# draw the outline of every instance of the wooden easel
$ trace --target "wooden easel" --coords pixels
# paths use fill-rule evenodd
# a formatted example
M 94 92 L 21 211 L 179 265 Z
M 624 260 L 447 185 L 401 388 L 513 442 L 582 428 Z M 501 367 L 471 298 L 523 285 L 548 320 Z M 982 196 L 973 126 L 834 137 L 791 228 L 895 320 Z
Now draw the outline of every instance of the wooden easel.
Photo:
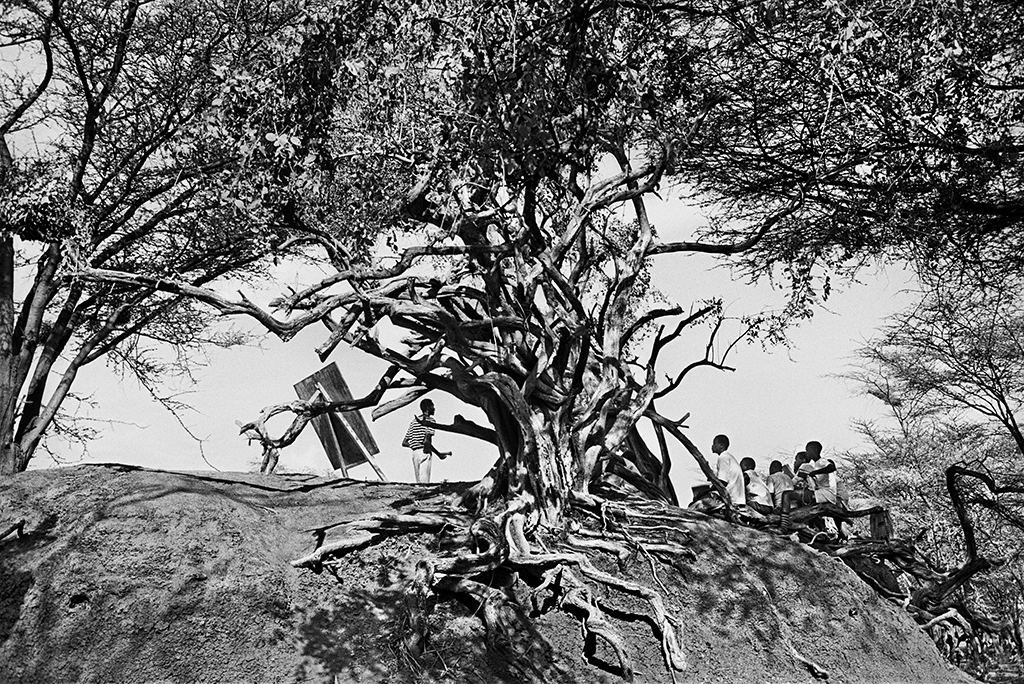
M 347 478 L 349 468 L 368 462 L 382 481 L 388 480 L 373 458 L 378 449 L 372 434 L 358 410 L 334 413 L 325 413 L 314 417 L 311 421 L 335 473 Z M 352 400 L 352 395 L 336 364 L 331 363 L 293 386 L 300 399 L 313 401 L 318 395 L 328 402 Z
M 342 426 L 351 440 L 358 445 L 363 457 L 371 466 L 382 482 L 388 481 L 384 473 L 374 460 L 373 456 L 348 422 L 342 418 L 336 421 L 331 420 L 331 424 L 336 430 L 338 425 Z M 344 456 L 341 452 L 340 442 L 333 431 L 328 431 L 339 453 L 338 463 L 339 467 L 335 470 L 340 472 L 343 477 L 348 477 Z M 331 402 L 332 398 L 322 384 L 317 381 L 316 386 L 319 393 L 327 402 Z

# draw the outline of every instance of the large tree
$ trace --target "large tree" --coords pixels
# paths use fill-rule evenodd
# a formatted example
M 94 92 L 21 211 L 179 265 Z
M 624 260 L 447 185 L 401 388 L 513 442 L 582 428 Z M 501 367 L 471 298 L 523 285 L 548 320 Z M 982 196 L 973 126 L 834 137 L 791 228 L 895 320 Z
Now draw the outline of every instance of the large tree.
M 249 303 L 231 301 L 210 290 L 113 269 L 82 269 L 83 279 L 151 286 L 199 299 L 227 312 L 249 313 L 282 337 L 320 320 L 333 330 L 321 353 L 345 340 L 395 365 L 381 386 L 408 385 L 412 390 L 390 408 L 412 400 L 426 390 L 442 390 L 483 409 L 492 425 L 457 428 L 491 436 L 500 454 L 492 473 L 475 493 L 481 502 L 527 495 L 545 520 L 559 519 L 570 491 L 584 492 L 607 467 L 620 471 L 653 496 L 673 502 L 665 446 L 657 456 L 640 440 L 636 425 L 643 417 L 687 442 L 674 422 L 655 412 L 655 362 L 662 347 L 688 327 L 716 313 L 716 303 L 641 309 L 648 258 L 674 252 L 736 253 L 749 247 L 799 206 L 799 193 L 776 203 L 774 214 L 746 228 L 748 234 L 712 241 L 660 242 L 644 205 L 663 180 L 666 168 L 693 143 L 717 98 L 689 92 L 677 63 L 687 48 L 680 36 L 687 16 L 660 16 L 640 7 L 522 9 L 509 17 L 493 15 L 492 5 L 379 5 L 359 2 L 310 14 L 302 30 L 273 57 L 280 77 L 256 82 L 247 71 L 230 77 L 221 94 L 217 123 L 239 147 L 266 138 L 289 149 L 279 171 L 289 189 L 286 234 L 337 269 L 330 276 L 275 303 L 288 316 L 276 319 Z M 365 263 L 369 226 L 386 227 L 396 248 L 394 262 L 380 267 Z M 384 317 L 418 336 L 406 353 L 378 346 L 372 331 Z M 670 320 L 676 330 L 648 345 L 631 344 L 659 319 Z M 307 102 L 324 99 L 334 103 L 328 116 L 305 116 Z M 709 353 L 699 364 L 722 364 Z
M 596 600 L 574 573 L 647 599 L 671 669 L 684 665 L 674 623 L 655 590 L 598 570 L 578 550 L 679 554 L 679 540 L 663 538 L 660 523 L 672 518 L 669 439 L 677 441 L 712 475 L 678 420 L 659 413 L 656 399 L 680 384 L 690 366 L 660 378 L 656 363 L 665 344 L 717 313 L 715 303 L 651 306 L 645 299 L 647 261 L 700 252 L 735 257 L 755 275 L 786 268 L 794 287 L 792 315 L 814 300 L 819 266 L 848 273 L 875 254 L 913 257 L 922 263 L 979 261 L 1013 249 L 1019 166 L 1008 154 L 1017 144 L 1016 20 L 1016 7 L 992 1 L 980 13 L 951 0 L 922 3 L 714 2 L 647 3 L 399 2 L 345 1 L 305 7 L 292 24 L 216 75 L 201 141 L 228 151 L 233 164 L 211 195 L 253 222 L 253 234 L 230 233 L 230 255 L 252 246 L 319 260 L 331 274 L 279 298 L 277 315 L 209 288 L 201 277 L 99 260 L 79 261 L 68 282 L 96 292 L 139 292 L 208 304 L 222 313 L 249 315 L 283 338 L 321 321 L 330 329 L 322 355 L 344 341 L 392 364 L 376 389 L 360 400 L 332 404 L 315 400 L 274 407 L 247 427 L 272 449 L 285 445 L 314 413 L 376 405 L 384 412 L 438 390 L 482 408 L 490 424 L 446 426 L 496 443 L 499 456 L 487 477 L 464 496 L 469 513 L 408 512 L 319 530 L 322 546 L 296 564 L 322 568 L 337 554 L 407 530 L 453 533 L 457 550 L 419 565 L 410 591 L 443 590 L 501 604 L 493 588 L 480 581 L 501 566 L 553 593 L 613 647 L 626 674 L 630 665 Z M 648 217 L 647 202 L 668 182 L 690 189 L 712 218 L 708 229 L 681 241 L 663 242 Z M 608 515 L 609 482 L 640 494 L 624 516 Z M 374 334 L 385 318 L 412 334 L 405 348 L 383 346 Z M 267 434 L 265 418 L 284 410 L 299 418 L 281 438 Z M 574 533 L 575 519 L 599 521 L 604 539 Z M 654 444 L 644 440 L 640 421 L 650 421 Z M 710 352 L 694 364 L 724 364 Z M 405 393 L 382 404 L 391 388 Z
M 102 358 L 151 387 L 166 373 L 187 372 L 189 355 L 206 344 L 231 344 L 239 337 L 210 327 L 210 309 L 146 284 L 91 283 L 74 275 L 83 268 L 104 268 L 205 285 L 229 275 L 242 280 L 260 272 L 270 251 L 282 246 L 274 228 L 277 197 L 261 202 L 237 191 L 238 167 L 259 152 L 225 144 L 210 113 L 227 74 L 237 73 L 302 15 L 286 2 L 269 7 L 246 2 L 229 6 L 201 0 L 108 3 L 13 0 L 0 3 L 0 52 L 5 65 L 0 81 L 0 473 L 23 471 L 46 436 L 61 428 L 60 413 L 81 368 Z
M 567 485 L 582 491 L 600 470 L 598 463 L 620 449 L 658 391 L 652 362 L 634 365 L 633 323 L 647 322 L 635 307 L 646 260 L 667 253 L 706 252 L 730 256 L 755 275 L 786 268 L 794 288 L 792 313 L 805 313 L 823 268 L 849 274 L 874 255 L 911 258 L 924 268 L 943 263 L 971 266 L 1013 251 L 1020 168 L 1012 152 L 1020 135 L 1013 116 L 1019 100 L 1013 63 L 1020 39 L 1006 28 L 1019 10 L 1001 2 L 983 3 L 988 13 L 937 0 L 930 3 L 752 3 L 604 4 L 594 7 L 517 8 L 508 18 L 479 19 L 496 9 L 492 4 L 398 8 L 361 37 L 332 27 L 330 16 L 299 49 L 334 56 L 334 82 L 347 85 L 334 122 L 332 179 L 348 175 L 349 228 L 369 220 L 391 222 L 399 234 L 425 228 L 434 241 L 407 251 L 389 268 L 364 270 L 346 262 L 346 235 L 297 204 L 296 214 L 341 268 L 335 276 L 279 301 L 286 311 L 303 310 L 302 325 L 339 310 L 329 348 L 347 335 L 372 353 L 392 359 L 358 331 L 385 316 L 422 334 L 419 350 L 435 353 L 398 363 L 425 385 L 482 405 L 495 428 L 501 458 L 488 485 L 501 495 L 530 489 L 547 515 L 557 516 Z M 647 218 L 645 199 L 669 181 L 689 187 L 713 218 L 709 229 L 691 241 L 663 244 Z M 406 276 L 418 257 L 446 255 L 453 267 L 435 282 Z M 351 292 L 327 291 L 348 280 Z M 290 331 L 296 319 L 270 326 Z M 625 203 L 629 215 L 608 211 Z
M 335 269 L 327 278 L 279 299 L 280 318 L 192 282 L 116 268 L 84 267 L 76 274 L 82 281 L 145 288 L 202 301 L 225 313 L 248 313 L 282 338 L 321 320 L 332 330 L 321 351 L 325 356 L 343 340 L 392 364 L 366 400 L 330 405 L 317 400 L 289 405 L 301 418 L 283 439 L 261 434 L 271 449 L 284 445 L 312 413 L 377 404 L 391 388 L 408 390 L 381 410 L 402 406 L 426 391 L 443 391 L 484 410 L 489 426 L 459 421 L 449 427 L 495 442 L 499 455 L 488 476 L 464 496 L 467 513 L 414 514 L 331 529 L 331 538 L 302 564 L 321 568 L 335 554 L 394 532 L 425 530 L 454 532 L 460 544 L 453 555 L 425 560 L 417 590 L 442 589 L 497 603 L 500 597 L 479 578 L 504 564 L 539 578 L 616 651 L 623 674 L 631 669 L 613 629 L 578 573 L 646 600 L 670 669 L 685 665 L 675 622 L 655 590 L 602 571 L 567 546 L 544 555 L 536 543 L 555 544 L 548 534 L 570 518 L 570 506 L 601 510 L 590 489 L 613 482 L 639 492 L 655 508 L 635 511 L 652 526 L 614 534 L 607 548 L 674 555 L 683 551 L 652 523 L 670 513 L 658 504 L 679 503 L 670 481 L 669 437 L 683 444 L 711 476 L 707 464 L 675 420 L 658 413 L 656 395 L 677 385 L 688 369 L 674 369 L 669 382 L 659 389 L 655 367 L 661 349 L 688 328 L 719 313 L 715 302 L 642 308 L 649 257 L 675 252 L 735 253 L 747 248 L 799 206 L 799 194 L 777 202 L 774 215 L 747 227 L 748 235 L 709 241 L 661 242 L 644 207 L 675 155 L 692 143 L 717 98 L 686 92 L 675 67 L 685 50 L 683 17 L 661 17 L 642 7 L 501 7 L 489 5 L 352 2 L 309 14 L 279 49 L 224 79 L 214 120 L 223 137 L 241 150 L 272 143 L 268 175 L 286 194 L 280 228 L 290 241 Z M 370 226 L 384 228 L 397 253 L 390 263 L 366 263 Z M 413 334 L 406 349 L 382 347 L 374 332 L 385 318 Z M 653 448 L 640 436 L 640 420 L 649 420 L 659 441 Z M 237 176 L 258 197 L 253 169 L 243 164 Z M 722 365 L 711 346 L 695 364 Z M 648 102 L 653 95 L 675 102 L 670 111 Z M 665 320 L 668 332 L 649 330 Z
M 459 3 L 386 8 L 370 3 L 313 6 L 261 19 L 284 29 L 246 53 L 244 40 L 213 39 L 209 59 L 186 60 L 206 76 L 205 96 L 201 151 L 229 169 L 220 182 L 211 182 L 209 165 L 191 192 L 211 191 L 223 207 L 258 225 L 252 235 L 230 236 L 232 247 L 318 246 L 340 273 L 307 292 L 322 292 L 367 258 L 373 237 L 386 228 L 399 235 L 427 227 L 462 244 L 420 248 L 407 259 L 430 253 L 500 250 L 519 240 L 534 254 L 553 240 L 552 266 L 585 241 L 592 215 L 628 200 L 636 205 L 635 228 L 616 227 L 621 239 L 639 236 L 625 269 L 607 302 L 621 313 L 645 258 L 677 250 L 735 254 L 754 273 L 768 273 L 783 265 L 793 281 L 795 312 L 816 296 L 811 288 L 817 265 L 848 272 L 876 253 L 920 257 L 926 264 L 972 246 L 1011 251 L 1017 186 L 1015 110 L 1018 101 L 1014 55 L 1020 47 L 1011 26 L 1016 6 L 990 1 L 980 13 L 955 2 L 925 3 L 756 3 L 733 5 L 712 2 L 516 8 L 511 18 L 483 22 L 498 6 Z M 37 40 L 45 57 L 56 47 L 68 52 L 65 61 L 50 59 L 37 87 L 8 116 L 7 128 L 24 121 L 40 93 L 47 93 L 53 64 L 66 68 L 70 92 L 89 116 L 68 119 L 60 138 L 85 141 L 69 150 L 87 171 L 98 130 L 116 130 L 101 113 L 127 64 L 156 68 L 144 52 L 128 55 L 133 41 L 94 43 L 95 55 L 84 62 L 73 40 L 49 29 L 60 13 L 26 4 L 12 23 L 16 43 Z M 671 178 L 692 189 L 714 217 L 703 241 L 660 245 L 647 223 L 643 197 Z M 106 255 L 79 273 L 118 287 L 173 280 L 186 288 L 206 282 L 112 262 Z M 294 296 L 286 303 L 308 314 L 282 324 L 243 302 L 231 310 L 251 313 L 283 337 L 322 317 L 340 301 Z M 586 194 L 595 170 L 626 169 L 621 178 Z M 41 216 L 48 200 L 17 191 L 22 212 Z M 133 29 L 137 12 L 130 3 L 114 10 Z M 512 210 L 520 230 L 498 229 Z M 75 61 L 110 65 L 91 75 Z M 212 56 L 226 46 L 237 50 L 218 64 Z M 146 201 L 129 215 L 147 214 L 155 204 Z M 95 180 L 105 192 L 114 186 L 99 174 Z M 181 24 L 200 20 L 201 4 Z M 943 132 L 951 120 L 960 137 Z M 83 181 L 69 178 L 72 195 Z

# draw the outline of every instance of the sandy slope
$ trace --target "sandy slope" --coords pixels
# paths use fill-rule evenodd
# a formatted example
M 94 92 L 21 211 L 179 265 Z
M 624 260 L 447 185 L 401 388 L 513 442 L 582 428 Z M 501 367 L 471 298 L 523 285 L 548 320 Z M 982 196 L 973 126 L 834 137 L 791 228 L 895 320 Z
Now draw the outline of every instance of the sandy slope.
M 493 649 L 485 649 L 483 629 L 471 606 L 442 601 L 434 613 L 435 636 L 424 659 L 410 663 L 394 634 L 401 603 L 394 600 L 405 562 L 415 560 L 432 539 L 398 539 L 348 559 L 338 577 L 292 569 L 287 561 L 312 550 L 307 528 L 373 511 L 392 511 L 412 505 L 442 505 L 459 487 L 373 484 L 284 475 L 168 473 L 115 466 L 85 466 L 23 474 L 0 482 L 0 528 L 25 517 L 30 536 L 0 541 L 0 682 L 33 684 L 79 682 L 406 682 L 619 681 L 602 663 L 613 659 L 600 645 L 587 661 L 578 622 L 556 609 L 537 619 L 538 634 L 516 633 L 513 646 L 500 639 Z M 942 663 L 930 642 L 898 608 L 882 601 L 843 565 L 785 539 L 695 516 L 688 529 L 693 557 L 658 575 L 671 592 L 668 603 L 684 617 L 689 669 L 677 677 L 680 682 L 813 682 L 808 670 L 792 657 L 790 645 L 828 670 L 831 682 L 952 682 L 965 680 Z M 635 658 L 638 681 L 670 682 L 650 625 L 641 619 L 618 622 Z M 635 606 L 621 595 L 601 594 L 606 613 L 624 618 Z M 634 578 L 652 579 L 642 558 L 628 570 Z M 524 656 L 513 649 L 532 644 Z

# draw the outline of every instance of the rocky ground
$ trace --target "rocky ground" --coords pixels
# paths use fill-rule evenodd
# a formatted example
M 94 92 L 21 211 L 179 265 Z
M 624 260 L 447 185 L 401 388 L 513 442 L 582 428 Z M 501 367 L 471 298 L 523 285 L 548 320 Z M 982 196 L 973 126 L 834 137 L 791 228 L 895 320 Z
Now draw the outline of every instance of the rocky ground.
M 336 575 L 294 569 L 288 562 L 311 551 L 310 528 L 371 513 L 448 504 L 462 486 L 366 483 L 309 476 L 162 472 L 119 466 L 84 466 L 26 473 L 0 481 L 0 531 L 23 518 L 27 535 L 0 540 L 0 682 L 34 684 L 81 682 L 577 682 L 620 681 L 610 654 L 586 642 L 575 617 L 555 609 L 535 618 L 526 653 L 502 646 L 502 639 L 489 648 L 475 608 L 453 600 L 439 602 L 432 615 L 433 637 L 421 659 L 411 659 L 400 638 L 402 570 L 431 548 L 431 538 L 400 537 L 347 558 Z M 842 564 L 790 540 L 694 514 L 687 526 L 692 556 L 658 572 L 670 608 L 683 617 L 688 669 L 676 675 L 678 682 L 969 682 L 941 660 L 931 642 L 898 607 L 882 600 Z M 599 598 L 607 615 L 615 620 L 634 659 L 637 682 L 672 682 L 650 623 L 631 614 L 642 609 L 610 593 Z M 655 581 L 642 559 L 628 571 L 633 579 Z M 801 659 L 813 660 L 825 671 L 815 674 Z

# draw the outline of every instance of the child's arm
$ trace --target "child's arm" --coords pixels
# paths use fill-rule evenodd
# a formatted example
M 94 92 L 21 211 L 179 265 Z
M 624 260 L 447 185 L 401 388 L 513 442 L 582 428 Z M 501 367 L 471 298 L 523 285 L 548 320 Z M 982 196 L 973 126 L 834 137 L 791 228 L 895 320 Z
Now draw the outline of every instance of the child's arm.
M 427 434 L 425 437 L 423 451 L 428 454 L 433 454 L 442 460 L 453 454 L 451 451 L 445 452 L 441 452 L 434 447 L 432 443 L 432 434 Z

